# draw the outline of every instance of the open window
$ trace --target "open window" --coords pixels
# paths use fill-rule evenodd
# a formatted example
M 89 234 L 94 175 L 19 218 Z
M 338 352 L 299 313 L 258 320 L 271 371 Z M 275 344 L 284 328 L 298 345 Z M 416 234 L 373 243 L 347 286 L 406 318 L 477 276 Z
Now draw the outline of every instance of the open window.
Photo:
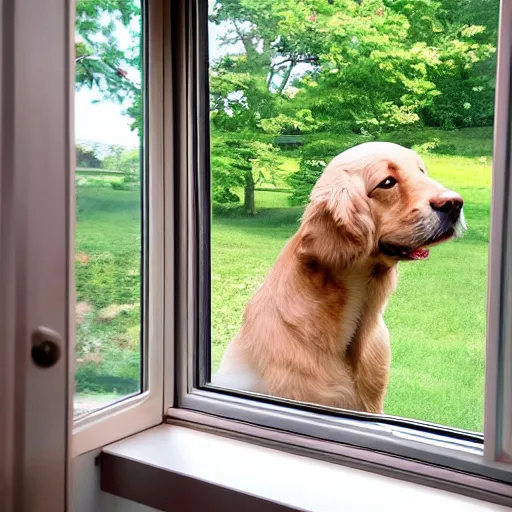
M 489 2 L 484 7 L 470 2 L 460 19 L 451 15 L 447 6 L 414 3 L 338 2 L 275 3 L 199 2 L 176 6 L 176 17 L 190 30 L 178 33 L 175 65 L 188 69 L 186 82 L 175 87 L 184 113 L 175 125 L 180 134 L 189 134 L 179 153 L 179 211 L 177 234 L 181 253 L 179 257 L 177 404 L 168 410 L 169 418 L 186 418 L 188 409 L 225 419 L 225 429 L 239 431 L 232 420 L 388 454 L 503 482 L 511 482 L 507 465 L 509 447 L 508 378 L 508 260 L 506 256 L 508 233 L 509 90 L 510 12 L 507 3 Z M 400 262 L 398 286 L 384 314 L 391 338 L 391 364 L 383 414 L 337 407 L 260 391 L 244 381 L 215 379 L 226 349 L 244 326 L 244 309 L 272 272 L 286 272 L 283 261 L 276 271 L 274 265 L 287 240 L 295 234 L 314 185 L 330 160 L 345 149 L 369 141 L 393 142 L 414 150 L 420 157 L 418 176 L 423 172 L 464 198 L 464 213 L 468 229 L 463 237 L 432 248 L 428 261 Z M 269 336 L 272 304 L 266 317 L 254 313 L 252 329 L 256 336 Z M 328 327 L 319 320 L 315 328 L 319 335 Z M 244 375 L 254 378 L 253 366 Z
M 168 422 L 183 421 L 261 437 L 261 425 L 279 434 L 304 436 L 315 441 L 318 453 L 349 453 L 368 468 L 396 466 L 398 473 L 447 481 L 456 470 L 462 477 L 458 487 L 485 494 L 489 479 L 495 482 L 492 492 L 508 496 L 508 409 L 507 238 L 509 46 L 509 5 L 469 3 L 465 12 L 435 3 L 345 2 L 153 2 L 136 6 L 131 24 L 121 17 L 116 23 L 128 28 L 138 55 L 122 51 L 123 57 L 107 70 L 128 92 L 142 150 L 134 160 L 141 177 L 130 183 L 123 174 L 124 152 L 118 154 L 119 171 L 111 155 L 93 154 L 101 162 L 94 177 L 86 166 L 78 171 L 76 266 L 78 341 L 93 353 L 79 356 L 77 378 L 92 364 L 101 382 L 111 380 L 111 389 L 100 388 L 108 403 L 76 418 L 75 453 L 80 453 L 161 422 L 166 413 Z M 383 317 L 390 332 L 391 358 L 383 408 L 338 406 L 216 379 L 226 349 L 243 326 L 243 311 L 272 269 L 288 238 L 294 237 L 316 181 L 335 155 L 358 144 L 377 141 L 400 144 L 418 154 L 414 180 L 431 187 L 425 172 L 441 186 L 463 196 L 467 234 L 432 248 L 428 261 L 399 262 L 400 278 Z M 110 379 L 125 359 L 133 362 L 135 388 L 114 397 L 121 389 Z M 95 283 L 109 293 L 84 291 L 80 279 L 90 287 L 95 281 L 81 276 L 85 270 L 120 279 Z M 371 200 L 375 189 L 390 190 L 401 178 L 394 175 L 389 187 L 386 176 L 365 193 Z M 116 257 L 124 251 L 121 237 L 130 237 L 129 270 Z M 108 257 L 85 248 L 87 228 L 92 241 L 104 245 Z M 425 259 L 429 239 L 414 247 L 415 257 L 396 259 Z M 111 199 L 83 201 L 92 190 Z M 132 196 L 133 215 L 117 199 Z M 132 284 L 130 300 L 122 298 L 126 278 Z M 115 221 L 86 208 L 106 208 Z M 445 213 L 433 198 L 426 203 L 440 215 Z M 317 317 L 314 327 L 320 336 L 327 325 Z M 112 367 L 105 351 L 119 350 Z M 87 61 L 94 52 L 77 42 Z M 459 205 L 454 199 L 460 221 L 454 230 L 464 227 Z M 386 208 L 401 210 L 398 199 Z M 345 319 L 359 327 L 360 317 Z
M 74 296 L 73 316 L 75 337 L 74 372 L 74 424 L 73 453 L 77 455 L 162 422 L 163 384 L 163 274 L 164 215 L 163 202 L 163 62 L 161 58 L 163 35 L 162 3 L 156 2 L 130 1 L 106 3 L 77 2 L 75 20 L 75 139 L 76 167 L 74 188 L 76 217 L 74 227 Z

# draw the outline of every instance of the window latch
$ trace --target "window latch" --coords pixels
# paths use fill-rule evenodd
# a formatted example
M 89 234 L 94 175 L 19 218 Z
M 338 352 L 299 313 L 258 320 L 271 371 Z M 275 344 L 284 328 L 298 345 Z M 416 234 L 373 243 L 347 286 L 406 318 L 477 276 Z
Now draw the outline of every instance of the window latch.
M 39 327 L 32 333 L 32 343 L 31 356 L 34 363 L 41 368 L 48 368 L 54 366 L 59 361 L 61 354 L 60 345 L 62 341 L 61 336 L 56 332 L 50 329 L 43 327 Z

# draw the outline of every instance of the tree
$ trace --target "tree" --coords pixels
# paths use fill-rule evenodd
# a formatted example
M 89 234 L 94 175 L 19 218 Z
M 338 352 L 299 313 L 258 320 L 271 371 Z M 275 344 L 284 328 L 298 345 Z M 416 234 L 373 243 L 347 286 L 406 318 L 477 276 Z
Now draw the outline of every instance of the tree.
M 258 132 L 282 133 L 307 130 L 310 119 L 305 111 L 298 113 L 290 101 L 292 92 L 290 88 L 294 70 L 300 65 L 314 62 L 315 58 L 311 50 L 313 43 L 309 44 L 307 31 L 297 32 L 296 24 L 304 25 L 303 20 L 309 9 L 305 2 L 286 0 L 279 2 L 268 0 L 226 0 L 214 5 L 210 20 L 222 28 L 224 33 L 220 38 L 220 46 L 229 49 L 228 53 L 213 61 L 210 67 L 211 121 L 216 128 L 232 131 L 248 130 Z
M 310 11 L 306 1 L 286 0 L 278 2 L 267 0 L 227 0 L 215 4 L 209 20 L 222 28 L 224 32 L 220 39 L 221 46 L 227 49 L 227 53 L 214 60 L 210 67 L 210 108 L 212 129 L 237 134 L 236 138 L 219 145 L 212 144 L 212 168 L 214 187 L 219 183 L 217 196 L 219 200 L 233 198 L 227 191 L 235 185 L 244 187 L 244 208 L 254 214 L 254 167 L 261 164 L 275 149 L 271 150 L 269 145 L 258 141 L 269 135 L 306 133 L 317 126 L 308 108 L 298 108 L 293 101 L 292 75 L 298 66 L 314 63 L 315 58 L 311 50 L 314 46 L 313 40 L 308 41 L 308 29 L 305 25 L 305 17 Z M 237 155 L 228 156 L 224 150 L 227 144 Z M 303 26 L 304 30 L 297 30 L 297 25 Z M 244 175 L 243 183 L 239 182 Z
M 82 168 L 101 168 L 102 161 L 98 157 L 93 149 L 89 149 L 77 144 L 75 147 L 76 159 L 76 163 L 77 167 Z
M 256 212 L 255 195 L 255 188 L 258 183 L 265 182 L 272 182 L 275 165 L 275 158 L 276 148 L 270 144 L 259 141 L 254 141 L 235 138 L 225 134 L 222 138 L 214 137 L 212 141 L 212 155 L 211 159 L 212 177 L 212 198 L 214 202 L 222 204 L 239 202 L 239 197 L 232 190 L 238 188 L 243 188 L 244 192 L 243 210 L 248 214 L 253 216 Z
M 243 186 L 246 209 L 253 213 L 255 179 L 253 174 L 255 162 L 265 160 L 264 153 L 272 153 L 266 145 L 277 134 L 306 134 L 312 131 L 361 133 L 379 137 L 383 131 L 422 124 L 447 128 L 492 123 L 493 110 L 495 41 L 497 29 L 497 0 L 332 0 L 222 0 L 211 5 L 210 22 L 220 27 L 222 55 L 215 56 L 210 65 L 210 111 L 212 132 L 221 142 L 212 144 L 212 165 L 214 195 L 218 201 L 235 201 L 234 188 Z M 140 66 L 140 44 L 127 51 L 120 51 L 115 27 L 122 26 L 134 31 L 135 40 L 141 35 L 131 26 L 139 19 L 140 11 L 134 0 L 77 0 L 77 87 L 97 87 L 107 98 L 129 103 L 126 112 L 135 119 L 133 128 L 142 133 L 142 98 L 140 85 L 129 79 L 126 68 Z
M 385 3 L 392 11 L 404 14 L 409 21 L 411 27 L 407 35 L 408 39 L 414 42 L 423 41 L 438 49 L 440 64 L 427 69 L 429 79 L 436 85 L 437 93 L 434 99 L 421 110 L 420 116 L 424 124 L 450 129 L 455 127 L 492 125 L 494 106 L 497 31 L 499 0 L 445 0 L 441 2 L 430 0 L 389 0 Z
M 316 67 L 313 72 L 304 75 L 297 86 L 304 90 L 303 101 L 309 105 L 314 117 L 322 122 L 325 130 L 343 131 L 350 130 L 374 133 L 419 123 L 432 105 L 443 95 L 442 80 L 448 79 L 452 85 L 460 88 L 461 81 L 475 69 L 476 64 L 489 59 L 494 50 L 491 44 L 479 42 L 480 27 L 448 23 L 441 3 L 433 0 L 398 0 L 394 1 L 368 0 L 358 3 L 348 0 L 338 0 L 332 5 L 323 7 L 315 15 L 316 30 L 322 34 Z M 472 90 L 478 84 L 465 82 L 466 89 Z

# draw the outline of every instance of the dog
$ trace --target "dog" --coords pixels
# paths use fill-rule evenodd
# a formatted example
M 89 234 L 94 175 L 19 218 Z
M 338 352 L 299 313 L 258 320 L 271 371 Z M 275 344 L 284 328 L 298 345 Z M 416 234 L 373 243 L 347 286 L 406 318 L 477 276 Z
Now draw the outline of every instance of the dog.
M 370 142 L 353 147 L 334 158 L 325 169 L 314 187 L 297 232 L 287 243 L 264 282 L 246 306 L 240 331 L 229 344 L 212 383 L 219 386 L 331 407 L 371 413 L 383 413 L 391 359 L 389 333 L 382 317 L 389 298 L 397 285 L 397 266 L 400 261 L 427 259 L 431 246 L 462 235 L 465 228 L 462 197 L 428 177 L 424 162 L 414 151 L 392 143 Z

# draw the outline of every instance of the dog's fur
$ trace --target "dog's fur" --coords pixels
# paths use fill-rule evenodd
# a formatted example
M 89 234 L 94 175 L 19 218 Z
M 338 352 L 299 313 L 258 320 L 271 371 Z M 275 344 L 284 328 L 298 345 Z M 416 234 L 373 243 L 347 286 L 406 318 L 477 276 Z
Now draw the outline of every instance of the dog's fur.
M 382 317 L 389 297 L 397 285 L 397 263 L 402 259 L 410 259 L 413 250 L 442 241 L 456 234 L 464 221 L 458 212 L 449 218 L 433 206 L 448 201 L 462 201 L 460 197 L 427 176 L 424 163 L 415 152 L 391 143 L 366 143 L 342 153 L 329 164 L 315 186 L 298 231 L 287 244 L 263 284 L 247 305 L 241 330 L 228 346 L 219 370 L 212 382 L 217 385 L 334 407 L 382 414 L 390 364 L 389 334 Z M 398 182 L 392 187 L 378 187 L 390 176 Z

